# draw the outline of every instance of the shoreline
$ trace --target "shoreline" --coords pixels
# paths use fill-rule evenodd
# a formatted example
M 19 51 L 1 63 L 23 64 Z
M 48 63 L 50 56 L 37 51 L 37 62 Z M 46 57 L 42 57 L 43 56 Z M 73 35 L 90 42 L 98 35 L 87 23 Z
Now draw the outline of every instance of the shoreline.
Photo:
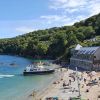
M 59 72 L 55 72 L 54 75 L 54 77 L 50 83 L 45 87 L 45 85 L 42 89 L 35 91 L 34 90 L 29 94 L 31 95 L 27 95 L 29 96 L 25 99 L 23 100 L 41 100 L 42 97 L 45 96 L 45 92 L 47 92 L 47 91 L 52 89 L 53 87 L 53 83 L 56 81 L 60 80 L 62 78 L 58 76 L 62 74 L 61 73 L 59 70 Z M 36 93 L 36 94 L 35 95 L 35 93 Z
M 42 97 L 39 96 L 42 96 L 43 92 L 48 90 L 51 86 L 54 81 L 55 81 L 58 76 L 57 75 L 53 75 L 55 76 L 50 80 L 52 81 L 47 83 L 48 85 L 41 87 L 43 88 L 38 89 L 34 89 L 27 91 L 24 95 L 20 97 L 21 99 L 19 100 L 40 100 L 38 99 Z M 36 93 L 35 95 L 33 94 Z M 57 74 L 56 72 L 55 74 Z
M 45 98 L 50 97 L 56 97 L 61 98 L 58 100 L 62 100 L 63 97 L 63 100 L 68 100 L 69 97 L 78 97 L 79 94 L 78 89 L 77 80 L 76 78 L 74 82 L 73 80 L 70 86 L 69 85 L 70 89 L 64 89 L 63 84 L 63 83 L 65 80 L 68 84 L 68 80 L 73 78 L 69 77 L 70 74 L 74 72 L 76 72 L 70 69 L 67 70 L 66 68 L 61 68 L 63 69 L 62 71 L 60 70 L 55 74 L 57 74 L 55 78 L 44 88 L 42 90 L 38 91 L 36 95 L 31 94 L 27 100 L 45 100 Z M 100 83 L 98 84 L 93 84 L 93 86 L 87 86 L 87 85 L 89 82 L 90 81 L 88 76 L 86 76 L 86 74 L 88 75 L 85 71 L 84 73 L 83 71 L 84 75 L 83 77 L 87 79 L 87 83 L 85 83 L 82 81 L 80 81 L 80 88 L 81 96 L 82 100 L 96 100 L 100 100 L 100 98 L 98 99 L 97 99 L 98 97 L 99 95 L 100 97 Z M 98 72 L 96 76 L 92 79 L 98 78 L 96 77 L 100 77 L 100 72 Z M 81 76 L 82 72 L 80 72 L 78 71 L 79 76 Z M 89 92 L 85 92 L 87 91 L 88 88 L 89 90 Z M 84 83 L 84 88 L 83 86 Z M 94 93 L 95 90 L 95 95 Z M 52 100 L 51 98 L 50 100 Z M 59 83 L 56 83 L 57 82 Z M 78 92 L 75 92 L 76 91 Z
M 51 78 L 49 82 L 47 82 L 47 85 L 42 87 L 43 88 L 38 89 L 34 89 L 31 91 L 27 91 L 26 95 L 23 96 L 21 100 L 38 100 L 39 97 L 40 99 L 41 97 L 42 96 L 44 91 L 47 91 L 50 87 L 51 89 L 51 86 L 55 80 L 59 80 L 58 79 L 61 74 L 60 71 L 56 71 L 62 66 L 55 64 L 51 65 L 54 67 L 52 68 L 57 68 L 55 72 L 53 74 L 52 80 Z M 38 98 L 37 98 L 37 97 L 38 97 Z

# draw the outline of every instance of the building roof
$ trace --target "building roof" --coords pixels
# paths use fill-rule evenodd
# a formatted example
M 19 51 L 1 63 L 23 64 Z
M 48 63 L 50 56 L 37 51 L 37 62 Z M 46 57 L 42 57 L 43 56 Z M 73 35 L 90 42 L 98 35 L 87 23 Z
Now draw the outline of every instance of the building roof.
M 75 50 L 79 50 L 82 46 L 80 44 L 77 44 L 76 48 L 75 46 Z
M 80 48 L 77 54 L 94 54 L 99 47 L 83 47 L 81 48 Z

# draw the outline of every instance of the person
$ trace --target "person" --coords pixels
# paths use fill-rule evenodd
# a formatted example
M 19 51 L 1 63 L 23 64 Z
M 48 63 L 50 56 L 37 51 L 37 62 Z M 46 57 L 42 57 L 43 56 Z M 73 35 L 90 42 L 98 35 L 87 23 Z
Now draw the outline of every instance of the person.
M 61 67 L 60 71 L 62 72 L 63 71 Z
M 84 83 L 86 83 L 86 79 L 84 77 Z
M 89 92 L 89 89 L 86 89 L 86 92 Z
M 64 82 L 66 81 L 63 82 L 63 87 L 67 86 L 68 85 Z
M 83 78 L 83 73 L 81 73 L 81 81 Z
M 73 88 L 72 93 L 75 91 L 75 88 Z
M 82 88 L 84 88 L 84 84 L 82 84 Z
M 75 77 L 72 75 L 71 77 L 73 78 L 73 83 L 75 81 Z
M 69 85 L 71 85 L 71 79 L 69 79 Z
M 99 76 L 99 80 L 100 82 L 100 78 Z
M 98 78 L 98 86 L 100 86 L 100 80 Z M 99 76 L 99 78 L 100 78 L 100 77 Z

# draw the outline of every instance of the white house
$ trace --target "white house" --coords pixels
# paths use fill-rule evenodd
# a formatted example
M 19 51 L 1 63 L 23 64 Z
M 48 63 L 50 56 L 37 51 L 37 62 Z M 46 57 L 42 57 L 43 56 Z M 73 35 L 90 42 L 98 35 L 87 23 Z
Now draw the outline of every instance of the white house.
M 72 55 L 70 59 L 70 66 L 79 67 L 89 70 L 91 70 L 100 71 L 100 47 L 82 47 L 82 46 L 78 44 L 79 45 L 75 46 L 77 47 L 71 50 Z

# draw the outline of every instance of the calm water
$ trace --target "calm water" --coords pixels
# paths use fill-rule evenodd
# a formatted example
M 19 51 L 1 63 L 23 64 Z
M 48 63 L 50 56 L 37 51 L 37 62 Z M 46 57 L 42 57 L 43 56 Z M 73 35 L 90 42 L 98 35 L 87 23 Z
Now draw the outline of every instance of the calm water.
M 24 99 L 25 95 L 26 97 L 28 93 L 29 95 L 31 91 L 35 89 L 36 90 L 38 90 L 42 88 L 50 82 L 53 78 L 53 74 L 49 75 L 41 75 L 27 76 L 23 76 L 22 73 L 26 66 L 31 63 L 30 60 L 24 58 L 18 57 L 0 55 L 0 100 L 22 100 L 23 97 Z M 12 66 L 14 65 L 10 65 L 11 63 L 15 63 L 17 65 Z

